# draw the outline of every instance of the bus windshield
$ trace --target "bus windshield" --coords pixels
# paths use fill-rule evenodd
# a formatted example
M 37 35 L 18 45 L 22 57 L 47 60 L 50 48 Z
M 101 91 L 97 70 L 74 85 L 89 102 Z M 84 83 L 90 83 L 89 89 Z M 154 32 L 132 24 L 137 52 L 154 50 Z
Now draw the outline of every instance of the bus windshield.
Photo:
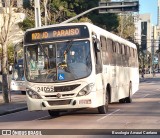
M 74 80 L 84 78 L 90 75 L 91 71 L 91 61 L 90 48 L 90 44 L 88 40 L 83 40 L 79 41 L 69 41 L 65 42 L 47 43 L 42 43 L 44 44 L 38 43 L 34 45 L 26 46 L 25 45 L 26 72 L 26 79 L 31 82 L 61 82 Z

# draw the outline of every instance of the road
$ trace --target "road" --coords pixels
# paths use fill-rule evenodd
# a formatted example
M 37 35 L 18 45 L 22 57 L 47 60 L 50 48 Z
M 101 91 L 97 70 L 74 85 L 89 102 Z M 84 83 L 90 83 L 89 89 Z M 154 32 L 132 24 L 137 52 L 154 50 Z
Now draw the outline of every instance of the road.
M 114 103 L 109 105 L 109 111 L 106 115 L 98 114 L 97 109 L 88 109 L 63 113 L 59 117 L 51 118 L 46 111 L 29 112 L 26 110 L 19 112 L 6 115 L 0 116 L 0 129 L 56 129 L 71 129 L 76 136 L 76 129 L 90 129 L 90 133 L 94 134 L 93 133 L 93 129 L 117 129 L 121 130 L 132 129 L 160 129 L 160 86 L 159 88 L 160 83 L 160 79 L 152 79 L 145 81 L 141 83 L 139 91 L 134 94 L 133 98 L 133 102 L 130 104 L 124 104 Z M 63 133 L 58 131 L 57 131 L 57 133 Z

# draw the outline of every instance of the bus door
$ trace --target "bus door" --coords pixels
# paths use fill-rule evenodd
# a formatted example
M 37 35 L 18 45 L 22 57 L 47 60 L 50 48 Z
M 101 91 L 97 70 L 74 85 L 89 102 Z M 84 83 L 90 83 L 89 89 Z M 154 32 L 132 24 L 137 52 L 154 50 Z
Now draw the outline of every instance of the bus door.
M 97 36 L 94 36 L 93 39 L 93 44 L 92 42 L 93 46 L 93 48 L 95 59 L 94 57 L 95 61 L 95 67 L 96 81 L 96 87 L 97 91 L 103 91 L 99 96 L 102 97 L 104 93 L 103 93 L 104 91 L 104 86 L 102 72 L 102 61 L 101 52 L 101 48 L 99 39 L 97 39 Z

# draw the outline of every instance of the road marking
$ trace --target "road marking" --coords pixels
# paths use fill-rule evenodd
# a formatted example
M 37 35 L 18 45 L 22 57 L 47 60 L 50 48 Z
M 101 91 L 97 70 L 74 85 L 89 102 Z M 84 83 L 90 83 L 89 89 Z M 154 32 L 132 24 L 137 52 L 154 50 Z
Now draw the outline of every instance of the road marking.
M 14 112 L 8 111 L 6 112 L 8 113 L 0 115 L 0 118 L 6 116 L 11 115 L 22 112 L 26 111 L 27 109 L 23 110 Z M 17 107 L 17 109 L 18 109 L 18 108 Z
M 115 113 L 121 110 L 119 109 L 117 109 L 117 110 L 101 118 L 96 121 L 99 121 L 106 118 L 106 117 L 110 116 Z
M 50 115 L 46 115 L 48 116 L 44 116 L 36 119 L 34 120 L 39 120 L 43 119 L 47 117 L 50 117 Z
M 146 95 L 141 98 L 144 98 L 150 95 L 151 94 L 146 94 Z

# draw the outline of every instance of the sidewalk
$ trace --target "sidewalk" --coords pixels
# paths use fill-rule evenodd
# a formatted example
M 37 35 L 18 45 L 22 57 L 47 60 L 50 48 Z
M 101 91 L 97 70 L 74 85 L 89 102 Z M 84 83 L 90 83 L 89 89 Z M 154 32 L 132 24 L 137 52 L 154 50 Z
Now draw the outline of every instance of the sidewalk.
M 25 98 L 20 98 L 16 96 L 12 96 L 11 98 L 11 102 L 9 103 L 3 103 L 2 93 L 0 96 L 0 116 L 3 115 L 12 113 L 17 112 L 24 110 L 28 109 L 27 108 L 27 106 Z
M 156 79 L 160 80 L 160 73 L 156 73 L 154 77 L 153 78 L 153 74 L 144 74 L 144 78 L 143 80 L 140 73 L 139 79 L 140 77 L 140 84 L 142 82 L 149 81 L 153 79 L 156 80 L 154 79 L 158 80 Z

